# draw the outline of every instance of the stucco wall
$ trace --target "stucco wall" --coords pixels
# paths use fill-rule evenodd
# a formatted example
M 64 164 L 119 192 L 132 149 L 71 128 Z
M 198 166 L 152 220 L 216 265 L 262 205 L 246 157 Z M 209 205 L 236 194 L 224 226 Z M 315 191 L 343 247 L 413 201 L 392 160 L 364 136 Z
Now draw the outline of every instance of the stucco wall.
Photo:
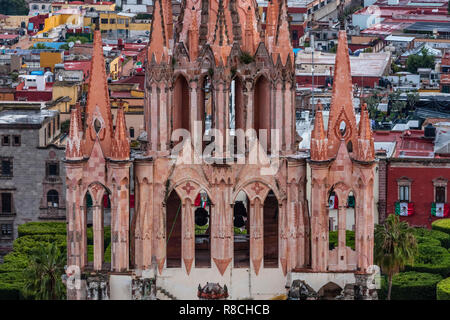
M 401 220 L 407 221 L 410 225 L 431 227 L 431 222 L 439 218 L 431 216 L 431 203 L 435 201 L 434 192 L 433 180 L 440 177 L 450 179 L 450 163 L 444 163 L 439 165 L 433 164 L 428 165 L 417 163 L 393 163 L 391 162 L 388 167 L 387 178 L 387 215 L 391 214 L 395 212 L 395 202 L 399 200 L 398 179 L 404 177 L 411 179 L 410 200 L 414 205 L 414 214 L 407 217 L 401 217 Z M 450 198 L 449 188 L 447 185 L 447 203 Z

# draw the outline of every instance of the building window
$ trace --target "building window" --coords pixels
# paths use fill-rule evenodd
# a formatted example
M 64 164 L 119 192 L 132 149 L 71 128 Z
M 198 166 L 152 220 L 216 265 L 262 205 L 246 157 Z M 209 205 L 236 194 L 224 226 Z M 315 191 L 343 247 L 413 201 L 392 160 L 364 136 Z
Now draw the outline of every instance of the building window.
M 134 127 L 130 127 L 130 137 L 133 138 L 134 138 L 135 134 L 135 132 Z
M 10 214 L 13 212 L 12 209 L 12 193 L 8 192 L 4 192 L 0 193 L 1 200 L 0 205 L 1 203 L 0 212 L 2 214 Z
M 49 190 L 47 194 L 47 203 L 48 207 L 55 207 L 55 208 L 59 207 L 59 195 L 57 191 L 55 190 Z
M 402 201 L 409 201 L 409 186 L 400 186 L 399 189 L 399 200 Z
M 10 144 L 10 136 L 8 135 L 3 135 L 2 138 L 2 146 L 9 146 Z
M 106 19 L 101 19 L 101 24 L 108 24 L 108 21 L 110 20 Z
M 1 235 L 4 236 L 11 236 L 12 238 L 13 228 L 13 224 L 1 224 Z
M 408 179 L 410 178 L 403 177 L 397 180 L 398 184 L 398 197 L 399 201 L 407 202 L 411 201 L 411 184 L 412 180 Z
M 438 203 L 444 203 L 446 202 L 445 199 L 446 188 L 442 186 L 437 186 L 439 187 L 435 187 L 435 202 Z
M 438 178 L 433 180 L 434 191 L 435 195 L 435 202 L 438 203 L 446 203 L 447 201 L 447 196 L 446 198 L 447 190 L 447 186 L 448 180 L 443 178 Z
M 59 163 L 57 162 L 47 162 L 46 165 L 46 176 L 59 176 Z
M 13 174 L 13 168 L 12 159 L 10 158 L 2 158 L 1 161 L 1 176 L 4 177 L 11 177 Z
M 21 136 L 19 135 L 14 135 L 13 138 L 13 146 L 20 146 L 21 144 Z
M 116 24 L 116 20 L 114 19 L 110 19 L 110 24 Z

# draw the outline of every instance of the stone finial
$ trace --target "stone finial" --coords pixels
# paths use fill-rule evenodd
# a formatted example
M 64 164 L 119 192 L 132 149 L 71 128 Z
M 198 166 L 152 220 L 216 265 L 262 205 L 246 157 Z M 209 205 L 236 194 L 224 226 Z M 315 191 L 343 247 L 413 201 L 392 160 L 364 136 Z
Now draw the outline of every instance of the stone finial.
M 314 123 L 314 127 L 311 134 L 311 160 L 318 161 L 328 160 L 327 153 L 327 141 L 326 132 L 324 129 L 323 117 L 322 112 L 322 104 L 320 100 L 318 100 Z
M 167 12 L 168 11 L 167 7 L 170 7 L 170 12 L 172 7 L 166 5 L 167 0 L 154 0 L 154 13 L 152 21 L 150 39 L 148 47 L 147 58 L 149 63 L 154 62 L 158 64 L 162 62 L 168 63 L 169 59 L 170 38 L 171 32 L 167 30 L 174 24 L 172 23 L 166 24 L 165 20 L 169 16 Z
M 211 46 L 214 54 L 215 58 L 216 65 L 221 65 L 226 66 L 228 57 L 230 55 L 231 49 L 231 42 L 229 36 L 229 32 L 226 21 L 224 5 L 223 4 L 223 0 L 219 0 L 218 14 L 217 17 L 214 34 L 213 42 Z
M 78 112 L 75 108 L 71 110 L 70 118 L 70 122 L 69 135 L 67 139 L 66 152 L 66 159 L 71 160 L 81 160 L 83 157 L 81 146 L 82 148 L 81 137 L 82 132 L 79 126 Z
M 244 40 L 244 51 L 248 52 L 253 55 L 255 48 L 254 49 L 253 37 L 253 13 L 250 6 L 248 6 L 246 14 Z
M 189 33 L 189 53 L 190 61 L 194 61 L 196 60 L 198 56 L 199 44 L 199 35 L 198 31 L 199 31 L 198 27 L 197 18 L 195 10 L 195 7 L 193 7 L 192 10 L 193 15 L 192 22 L 191 26 L 188 33 Z
M 121 103 L 118 110 L 117 115 L 116 126 L 114 134 L 114 137 L 112 141 L 112 146 L 111 159 L 118 160 L 128 160 L 130 156 L 130 144 L 128 135 L 126 125 L 125 117 L 122 103 Z
M 278 0 L 271 0 L 273 1 L 269 1 L 267 9 L 266 28 L 265 36 L 266 44 L 267 49 L 268 49 L 270 53 L 272 50 L 273 45 L 276 33 L 278 22 L 279 4 Z
M 352 86 L 352 81 L 346 31 L 339 31 L 338 40 L 338 45 L 335 64 L 331 104 L 328 125 L 328 158 L 334 157 L 337 153 L 342 138 L 348 143 L 350 140 L 355 148 L 357 144 L 357 134 L 356 119 L 353 105 Z
M 290 37 L 289 24 L 289 17 L 287 7 L 287 0 L 279 0 L 282 2 L 277 6 L 279 6 L 278 15 L 276 19 L 277 23 L 275 29 L 275 39 L 273 47 L 272 58 L 276 64 L 279 56 L 282 64 L 286 65 L 289 56 L 290 58 L 290 63 L 294 66 L 294 58 L 292 45 Z
M 361 116 L 359 125 L 358 140 L 358 146 L 357 159 L 361 161 L 373 161 L 375 156 L 373 134 L 371 128 L 369 114 L 367 108 L 367 106 L 364 102 L 361 109 Z
M 91 78 L 89 84 L 86 112 L 87 117 L 86 122 L 86 129 L 83 151 L 88 156 L 91 152 L 95 141 L 99 139 L 103 154 L 108 157 L 110 152 L 113 129 L 110 101 L 106 73 L 101 34 L 99 30 L 94 32 L 94 45 L 91 66 Z

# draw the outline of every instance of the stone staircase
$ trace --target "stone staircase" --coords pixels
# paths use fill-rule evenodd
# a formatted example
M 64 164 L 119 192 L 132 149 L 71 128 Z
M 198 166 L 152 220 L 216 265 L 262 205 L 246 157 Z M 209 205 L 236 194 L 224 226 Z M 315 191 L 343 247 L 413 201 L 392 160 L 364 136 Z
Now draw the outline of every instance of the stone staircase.
M 156 296 L 157 300 L 177 300 L 177 298 L 163 288 L 157 286 L 156 289 Z

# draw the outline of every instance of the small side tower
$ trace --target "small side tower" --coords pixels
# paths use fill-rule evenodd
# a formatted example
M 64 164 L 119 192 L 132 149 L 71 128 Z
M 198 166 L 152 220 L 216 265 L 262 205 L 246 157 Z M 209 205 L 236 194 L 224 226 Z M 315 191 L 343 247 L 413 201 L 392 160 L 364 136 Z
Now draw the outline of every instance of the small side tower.
M 130 148 L 123 108 L 118 109 L 115 131 L 113 128 L 113 122 L 104 61 L 101 34 L 97 29 L 94 35 L 94 45 L 91 66 L 91 78 L 89 83 L 88 98 L 87 104 L 85 109 L 86 121 L 83 129 L 81 118 L 81 111 L 79 106 L 71 111 L 69 136 L 67 143 L 65 164 L 66 168 L 67 194 L 66 192 L 68 229 L 67 236 L 68 258 L 68 265 L 77 266 L 82 270 L 93 270 L 98 271 L 105 270 L 104 263 L 104 226 L 106 221 L 111 221 L 111 257 L 111 271 L 126 271 L 129 267 L 128 247 L 129 243 L 129 186 Z M 88 264 L 87 252 L 87 231 L 88 217 L 92 214 L 94 241 L 94 260 L 92 265 Z M 111 219 L 105 219 L 109 214 Z
M 358 129 L 352 99 L 352 87 L 347 40 L 345 31 L 340 31 L 338 44 L 331 105 L 327 132 L 324 129 L 323 118 L 320 104 L 317 110 L 311 142 L 311 206 L 312 210 L 311 219 L 311 249 L 311 266 L 313 270 L 318 272 L 337 271 L 351 271 L 366 272 L 368 267 L 373 264 L 373 227 L 374 203 L 373 199 L 374 159 L 374 146 L 369 116 L 365 106 L 362 107 L 360 123 Z M 337 209 L 338 237 L 338 247 L 329 250 L 330 210 L 329 200 L 333 196 L 340 200 Z M 346 243 L 347 211 L 350 202 L 349 197 L 355 199 L 354 213 L 355 219 L 355 246 L 354 250 Z

